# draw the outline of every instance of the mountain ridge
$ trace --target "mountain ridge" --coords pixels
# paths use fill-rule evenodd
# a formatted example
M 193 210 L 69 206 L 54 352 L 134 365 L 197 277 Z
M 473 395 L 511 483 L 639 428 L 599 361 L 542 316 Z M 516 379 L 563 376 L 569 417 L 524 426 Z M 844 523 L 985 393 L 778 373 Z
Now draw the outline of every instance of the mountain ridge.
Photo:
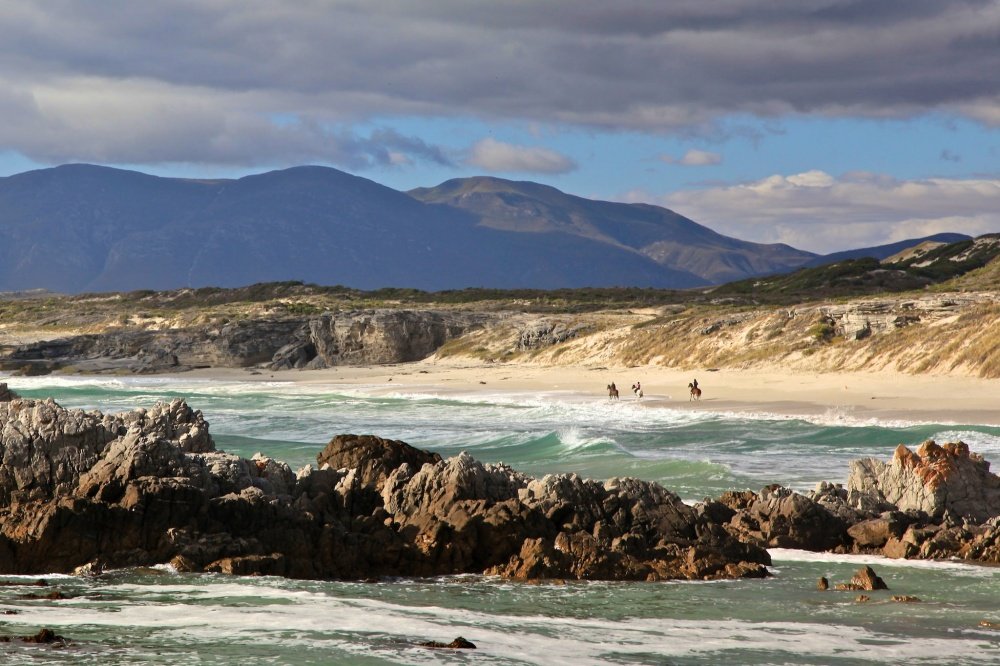
M 212 286 L 225 287 L 289 280 L 366 289 L 401 287 L 433 291 L 470 288 L 535 289 L 622 287 L 682 289 L 705 287 L 735 279 L 793 270 L 816 255 L 783 245 L 762 245 L 724 236 L 671 210 L 651 205 L 589 200 L 533 181 L 512 181 L 484 176 L 453 180 L 406 193 L 330 167 L 305 165 L 229 179 L 169 178 L 98 165 L 70 164 L 0 178 L 0 292 L 40 289 L 69 293 Z

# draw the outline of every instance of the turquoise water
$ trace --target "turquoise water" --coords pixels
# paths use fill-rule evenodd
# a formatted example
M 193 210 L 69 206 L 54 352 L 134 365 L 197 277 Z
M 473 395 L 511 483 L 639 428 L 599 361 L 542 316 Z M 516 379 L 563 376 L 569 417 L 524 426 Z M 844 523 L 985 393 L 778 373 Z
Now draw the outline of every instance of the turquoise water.
M 980 620 L 1000 621 L 1000 569 L 945 563 L 925 563 L 774 550 L 774 577 L 768 580 L 703 583 L 573 583 L 566 585 L 524 585 L 475 576 L 369 584 L 175 574 L 168 571 L 121 571 L 95 579 L 53 578 L 50 582 L 74 597 L 64 601 L 16 599 L 25 588 L 0 588 L 0 610 L 17 609 L 18 615 L 0 616 L 0 634 L 28 634 L 45 625 L 74 641 L 67 649 L 0 643 L 0 660 L 9 663 L 392 664 L 1000 664 L 1000 631 L 978 627 Z M 821 480 L 846 481 L 849 460 L 867 456 L 888 457 L 897 444 L 961 439 L 992 461 L 1000 460 L 1000 428 L 950 424 L 860 423 L 836 412 L 816 421 L 681 411 L 560 394 L 540 396 L 486 395 L 444 399 L 427 395 L 374 395 L 375 389 L 169 379 L 85 379 L 45 377 L 8 379 L 10 386 L 27 397 L 55 397 L 63 406 L 119 411 L 179 396 L 204 412 L 220 449 L 248 456 L 260 451 L 297 467 L 310 464 L 329 439 L 338 433 L 373 433 L 451 455 L 465 449 L 482 461 L 502 461 L 531 474 L 574 471 L 589 477 L 634 476 L 659 481 L 688 500 L 775 482 L 805 490 Z M 861 564 L 872 564 L 896 594 L 918 595 L 921 604 L 896 604 L 878 592 L 867 605 L 854 602 L 854 594 L 815 591 L 818 576 L 845 582 Z M 414 645 L 421 640 L 449 641 L 460 634 L 481 648 L 469 653 L 430 651 Z

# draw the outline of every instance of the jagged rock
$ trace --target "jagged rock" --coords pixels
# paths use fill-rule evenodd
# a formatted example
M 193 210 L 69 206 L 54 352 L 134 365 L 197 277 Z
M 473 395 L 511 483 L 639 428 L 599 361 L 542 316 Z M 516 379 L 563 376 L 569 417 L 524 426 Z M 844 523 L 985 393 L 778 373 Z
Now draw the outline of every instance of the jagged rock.
M 862 594 L 856 597 L 855 600 L 858 603 L 865 603 L 869 602 L 872 598 L 868 595 Z
M 820 591 L 827 591 L 829 588 L 829 580 L 825 577 L 820 577 L 817 582 L 817 589 Z
M 779 486 L 772 486 L 762 490 L 759 496 L 747 504 L 746 496 L 738 497 L 738 505 L 745 506 L 736 512 L 726 527 L 731 532 L 742 540 L 770 547 L 797 548 L 814 551 L 830 550 L 847 543 L 847 524 L 842 520 L 808 497 Z
M 22 636 L 21 640 L 27 643 L 44 644 L 59 642 L 66 642 L 66 639 L 54 633 L 55 632 L 48 628 L 41 628 L 37 634 L 26 636 Z
M 916 603 L 921 602 L 921 599 L 915 596 L 911 595 L 891 595 L 890 600 L 894 602 L 905 603 Z
M 398 440 L 389 440 L 369 435 L 338 435 L 332 439 L 317 457 L 317 462 L 321 468 L 327 466 L 333 469 L 354 469 L 361 485 L 370 485 L 381 491 L 382 484 L 390 473 L 405 463 L 413 470 L 418 470 L 425 464 L 434 464 L 441 461 L 440 455 L 423 451 Z
M 0 383 L 0 402 L 9 402 L 15 399 L 19 398 L 19 396 L 8 388 L 8 385 L 5 383 Z
M 947 512 L 980 523 L 1000 514 L 1000 477 L 989 472 L 989 463 L 977 454 L 970 452 L 967 445 L 961 442 L 939 445 L 928 439 L 914 453 L 902 444 L 897 448 L 889 465 L 873 458 L 852 462 L 848 488 L 859 495 L 872 497 L 891 504 L 900 510 L 920 510 L 936 519 L 942 519 Z
M 462 637 L 457 637 L 451 642 L 447 644 L 435 641 L 422 642 L 418 644 L 422 647 L 437 649 L 477 649 L 476 645 L 467 640 Z
M 337 436 L 318 458 L 323 467 L 292 473 L 288 466 L 259 454 L 248 460 L 216 451 L 201 413 L 178 401 L 112 416 L 64 409 L 54 402 L 17 399 L 0 403 L 0 454 L 16 464 L 0 467 L 0 571 L 15 573 L 148 565 L 170 562 L 180 570 L 204 570 L 240 575 L 284 575 L 303 578 L 369 578 L 374 576 L 431 575 L 489 571 L 506 575 L 646 579 L 764 576 L 769 559 L 765 551 L 740 541 L 658 485 L 632 479 L 614 479 L 601 483 L 563 474 L 533 480 L 503 465 L 483 465 L 464 453 L 448 460 L 398 442 L 371 437 Z
M 863 548 L 881 548 L 892 538 L 901 538 L 907 525 L 897 518 L 898 514 L 888 513 L 880 517 L 863 520 L 852 525 L 847 530 L 848 534 L 853 540 L 856 546 Z
M 871 567 L 866 566 L 856 572 L 849 583 L 836 585 L 834 589 L 841 590 L 863 590 L 867 591 L 882 590 L 887 590 L 888 587 L 883 580 L 874 571 Z

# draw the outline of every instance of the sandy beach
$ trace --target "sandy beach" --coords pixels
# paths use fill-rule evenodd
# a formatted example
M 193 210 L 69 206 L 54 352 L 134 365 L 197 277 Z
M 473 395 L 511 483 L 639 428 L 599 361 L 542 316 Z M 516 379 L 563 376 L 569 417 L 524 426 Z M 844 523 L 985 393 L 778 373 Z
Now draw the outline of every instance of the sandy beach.
M 920 422 L 1000 425 L 1000 381 L 958 376 L 915 376 L 889 372 L 802 374 L 775 369 L 746 371 L 729 369 L 686 371 L 653 367 L 618 368 L 462 362 L 429 360 L 414 363 L 364 367 L 340 367 L 322 370 L 266 372 L 217 369 L 195 371 L 184 376 L 227 380 L 289 381 L 298 384 L 358 387 L 373 395 L 406 392 L 438 395 L 555 394 L 566 400 L 607 400 L 606 384 L 616 383 L 623 401 L 637 400 L 629 387 L 638 380 L 644 389 L 643 406 L 690 410 L 747 413 L 857 421 Z M 687 384 L 696 377 L 703 391 L 701 401 L 690 401 Z

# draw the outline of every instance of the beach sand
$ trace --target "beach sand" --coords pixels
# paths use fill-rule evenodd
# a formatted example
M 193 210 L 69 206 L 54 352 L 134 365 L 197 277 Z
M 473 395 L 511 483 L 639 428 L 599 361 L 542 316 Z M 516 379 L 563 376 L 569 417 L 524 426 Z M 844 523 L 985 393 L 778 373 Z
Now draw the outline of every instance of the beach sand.
M 1000 425 L 1000 380 L 955 376 L 914 376 L 888 372 L 803 374 L 775 368 L 768 370 L 735 370 L 729 369 L 685 371 L 655 367 L 616 368 L 443 361 L 432 359 L 415 363 L 300 371 L 198 370 L 184 376 L 230 380 L 285 381 L 307 385 L 357 388 L 371 394 L 411 393 L 447 396 L 559 394 L 562 400 L 607 400 L 606 385 L 615 381 L 622 400 L 635 401 L 630 385 L 640 380 L 644 391 L 643 406 L 730 413 L 748 413 L 860 421 L 949 423 Z M 696 377 L 703 392 L 701 401 L 690 401 L 687 384 Z

